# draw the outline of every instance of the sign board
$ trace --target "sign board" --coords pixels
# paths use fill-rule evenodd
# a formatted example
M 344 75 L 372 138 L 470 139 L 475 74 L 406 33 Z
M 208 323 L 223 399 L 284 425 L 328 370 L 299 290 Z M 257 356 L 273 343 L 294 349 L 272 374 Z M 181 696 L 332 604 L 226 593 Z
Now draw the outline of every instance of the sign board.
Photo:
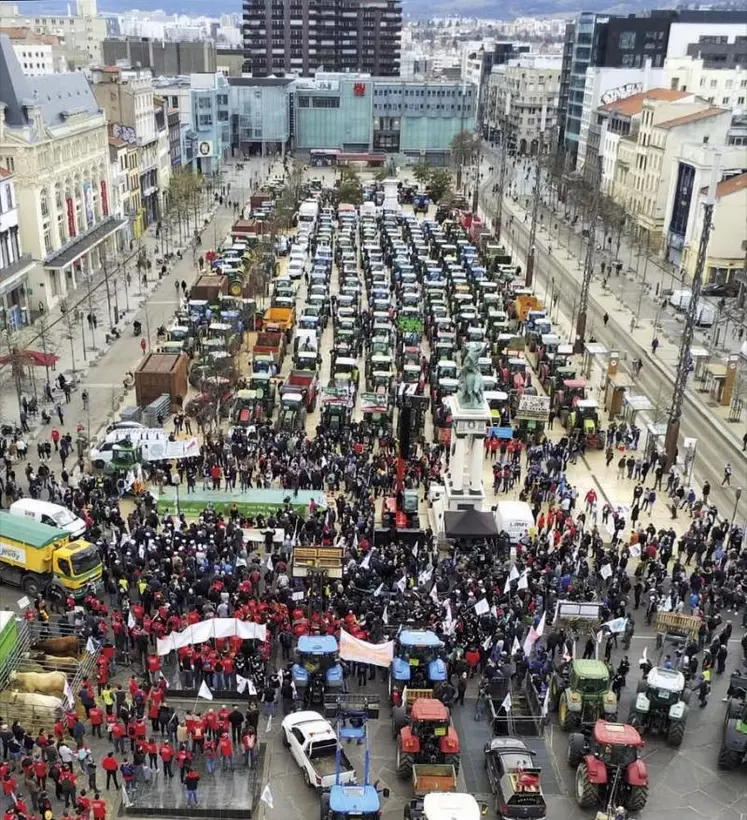
M 0 559 L 2 559 L 24 565 L 26 564 L 26 550 L 22 547 L 4 541 L 0 541 Z
M 546 396 L 528 395 L 521 395 L 519 403 L 518 411 L 515 418 L 522 420 L 530 420 L 546 422 L 549 416 L 551 398 Z
M 298 592 L 294 592 L 291 597 L 293 601 L 300 601 L 304 599 L 305 595 L 304 591 L 300 591 Z
M 25 596 L 21 597 L 23 598 L 18 599 L 17 604 L 20 609 L 24 609 L 30 606 L 31 602 L 29 598 Z
M 168 439 L 150 440 L 141 441 L 140 446 L 142 450 L 144 460 L 149 461 L 154 461 L 187 458 L 199 455 L 200 447 L 198 439 L 195 437 L 184 440 L 170 441 Z
M 209 140 L 199 140 L 197 147 L 197 152 L 198 156 L 203 157 L 213 156 L 213 142 Z

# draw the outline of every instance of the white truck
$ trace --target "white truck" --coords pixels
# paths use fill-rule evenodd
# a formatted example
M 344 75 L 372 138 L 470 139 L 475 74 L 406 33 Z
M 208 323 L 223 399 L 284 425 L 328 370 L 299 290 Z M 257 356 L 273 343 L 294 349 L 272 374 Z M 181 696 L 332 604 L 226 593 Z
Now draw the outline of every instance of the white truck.
M 298 212 L 298 220 L 299 226 L 303 223 L 308 223 L 314 226 L 317 220 L 319 212 L 319 203 L 315 200 L 312 199 L 303 201 L 300 206 Z
M 283 744 L 288 748 L 302 771 L 307 785 L 318 790 L 329 789 L 338 782 L 336 778 L 336 758 L 338 739 L 330 723 L 319 713 L 312 711 L 302 711 L 289 714 L 281 723 Z M 340 749 L 340 768 L 339 783 L 343 785 L 356 784 L 356 776 L 354 768 L 346 756 L 344 751 Z

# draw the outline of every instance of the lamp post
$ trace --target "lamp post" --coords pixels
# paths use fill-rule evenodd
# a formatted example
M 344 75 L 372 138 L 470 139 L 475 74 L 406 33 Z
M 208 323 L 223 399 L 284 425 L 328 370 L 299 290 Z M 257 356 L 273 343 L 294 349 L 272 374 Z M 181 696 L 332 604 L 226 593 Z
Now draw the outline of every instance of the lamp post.
M 731 543 L 731 539 L 734 526 L 734 522 L 736 517 L 737 509 L 742 493 L 742 487 L 737 487 L 735 491 L 735 498 L 734 505 L 731 517 L 729 531 L 728 536 L 727 545 Z

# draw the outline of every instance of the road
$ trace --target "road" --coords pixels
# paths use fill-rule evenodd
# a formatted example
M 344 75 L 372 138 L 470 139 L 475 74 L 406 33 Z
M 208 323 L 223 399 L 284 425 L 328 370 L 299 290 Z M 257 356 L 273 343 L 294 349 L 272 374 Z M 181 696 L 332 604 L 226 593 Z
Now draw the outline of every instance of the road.
M 707 480 L 712 486 L 711 497 L 722 515 L 730 519 L 733 512 L 737 523 L 747 523 L 747 492 L 736 502 L 736 487 L 747 488 L 747 458 L 740 448 L 740 439 L 746 428 L 742 422 L 734 432 L 724 430 L 724 422 L 714 420 L 704 399 L 694 392 L 692 386 L 686 392 L 681 423 L 681 436 L 697 438 L 698 442 L 693 474 L 700 484 Z M 598 286 L 592 286 L 589 296 L 587 330 L 587 337 L 592 334 L 609 349 L 620 351 L 623 368 L 630 373 L 631 362 L 640 357 L 645 363 L 636 381 L 636 392 L 645 394 L 660 412 L 660 419 L 665 420 L 673 388 L 672 369 L 655 360 L 640 333 L 632 334 L 630 327 L 630 311 L 620 306 L 615 309 L 602 297 Z M 582 273 L 578 258 L 561 252 L 544 231 L 538 231 L 536 245 L 535 288 L 538 295 L 556 294 L 560 311 L 568 317 L 576 316 Z M 528 246 L 530 220 L 524 221 L 525 211 L 508 197 L 503 204 L 504 225 L 503 238 L 525 265 Z M 496 211 L 491 192 L 494 176 L 484 185 L 484 205 L 491 214 Z M 721 487 L 724 465 L 731 461 L 733 472 L 730 487 Z M 606 327 L 602 319 L 605 313 L 610 317 Z M 548 242 L 554 250 L 548 254 Z

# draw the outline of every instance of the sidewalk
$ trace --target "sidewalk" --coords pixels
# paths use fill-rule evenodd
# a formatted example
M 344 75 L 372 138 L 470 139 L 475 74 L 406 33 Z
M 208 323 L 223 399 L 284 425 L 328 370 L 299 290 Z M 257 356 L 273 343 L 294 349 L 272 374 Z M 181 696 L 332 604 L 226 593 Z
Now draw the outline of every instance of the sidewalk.
M 679 356 L 679 343 L 675 343 L 663 333 L 657 332 L 660 343 L 655 356 L 650 355 L 656 314 L 649 314 L 636 305 L 632 308 L 620 303 L 614 294 L 614 284 L 618 279 L 614 275 L 609 280 L 613 287 L 604 289 L 599 275 L 592 278 L 589 295 L 599 306 L 618 322 L 626 336 L 645 353 L 644 359 L 646 368 L 652 365 L 662 371 L 670 380 L 674 380 Z M 716 406 L 691 386 L 688 395 L 697 401 L 719 432 L 741 451 L 744 423 L 735 424 L 728 421 L 729 407 Z M 582 261 L 565 249 L 560 249 L 544 228 L 538 228 L 536 236 L 538 245 L 546 251 L 549 244 L 553 249 L 553 258 L 580 286 L 582 279 Z M 509 199 L 504 199 L 502 241 L 514 244 L 512 233 L 517 227 L 508 228 L 511 213 L 516 221 L 522 222 L 527 215 L 527 227 L 531 217 L 521 205 Z M 491 192 L 495 178 L 490 178 L 484 189 L 483 204 L 492 218 L 495 213 L 494 199 Z M 591 320 L 587 330 L 587 335 L 594 331 Z M 631 330 L 631 322 L 635 317 L 635 327 Z M 656 403 L 657 396 L 650 396 L 651 401 Z M 624 274 L 620 279 L 629 281 Z
M 56 353 L 60 358 L 54 370 L 50 369 L 49 378 L 54 388 L 55 403 L 61 403 L 64 414 L 63 432 L 73 430 L 80 423 L 92 436 L 114 417 L 126 399 L 123 381 L 125 374 L 135 368 L 142 357 L 140 341 L 144 337 L 150 346 L 155 343 L 158 326 L 169 322 L 178 303 L 175 286 L 184 279 L 190 285 L 195 277 L 196 267 L 192 247 L 182 248 L 182 259 L 173 261 L 163 279 L 159 279 L 155 257 L 160 256 L 161 244 L 155 237 L 155 226 L 143 236 L 143 245 L 153 263 L 145 290 L 136 269 L 132 268 L 129 286 L 121 272 L 109 275 L 109 285 L 113 307 L 115 303 L 115 290 L 121 316 L 118 326 L 120 338 L 107 343 L 104 338 L 109 329 L 107 301 L 103 272 L 92 285 L 91 306 L 99 319 L 94 348 L 86 315 L 90 311 L 86 287 L 68 297 L 68 305 L 74 305 L 85 296 L 85 303 L 79 306 L 84 317 L 73 328 L 72 351 L 67 326 L 58 307 L 48 315 L 47 351 Z M 231 208 L 211 202 L 209 209 L 201 213 L 203 243 L 195 254 L 195 258 L 223 242 L 236 218 Z M 19 415 L 18 401 L 10 367 L 0 369 L 0 418 L 4 423 L 17 424 Z M 39 416 L 29 418 L 30 431 L 26 440 L 48 437 L 53 426 L 60 426 L 53 406 L 43 401 L 46 374 L 44 368 L 36 368 L 33 374 L 40 408 L 45 407 L 52 417 L 51 425 L 41 425 Z M 38 322 L 16 334 L 15 345 L 42 350 Z M 250 175 L 254 169 L 247 163 L 240 175 L 245 184 L 236 186 L 237 173 L 232 167 L 226 181 L 233 186 L 227 199 L 239 199 L 238 190 L 242 189 L 248 196 Z M 62 372 L 70 382 L 75 367 L 77 386 L 69 404 L 65 404 L 64 395 L 57 387 L 56 378 Z M 34 395 L 33 383 L 25 379 L 23 393 L 28 399 Z M 80 395 L 84 387 L 89 394 L 89 409 L 84 411 Z M 142 325 L 142 334 L 135 337 L 131 326 L 136 318 Z M 28 450 L 35 460 L 37 450 L 33 446 Z M 85 338 L 85 352 L 82 341 L 82 334 Z

